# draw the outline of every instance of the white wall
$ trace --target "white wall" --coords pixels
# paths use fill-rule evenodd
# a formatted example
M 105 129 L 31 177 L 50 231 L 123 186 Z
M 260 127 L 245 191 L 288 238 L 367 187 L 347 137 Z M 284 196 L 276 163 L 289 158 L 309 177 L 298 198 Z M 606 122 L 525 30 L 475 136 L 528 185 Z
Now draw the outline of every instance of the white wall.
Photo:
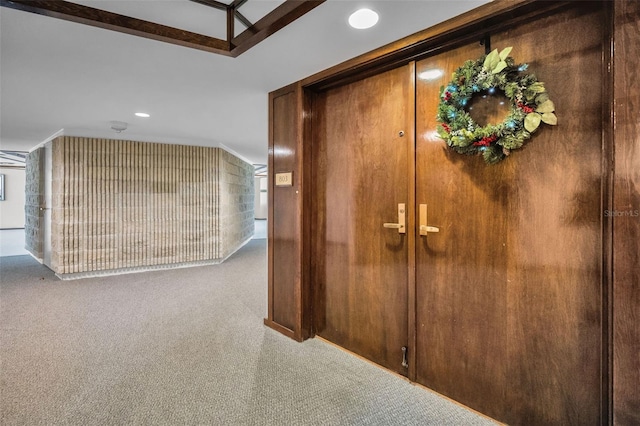
M 5 174 L 5 200 L 0 202 L 0 229 L 24 228 L 25 224 L 25 170 L 21 169 L 0 167 L 0 174 Z
M 266 177 L 256 177 L 254 186 L 255 194 L 254 205 L 255 219 L 266 219 L 268 214 L 268 210 L 267 208 L 268 204 L 267 197 L 267 188 L 268 186 Z

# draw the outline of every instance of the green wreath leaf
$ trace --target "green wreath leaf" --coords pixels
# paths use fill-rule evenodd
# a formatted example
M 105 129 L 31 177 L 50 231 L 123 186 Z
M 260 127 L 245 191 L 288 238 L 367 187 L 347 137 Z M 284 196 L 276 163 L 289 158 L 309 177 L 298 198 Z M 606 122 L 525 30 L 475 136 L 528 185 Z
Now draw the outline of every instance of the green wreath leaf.
M 543 92 L 543 93 L 538 94 L 535 99 L 536 104 L 540 105 L 541 104 L 548 100 L 549 100 L 549 96 L 547 92 Z
M 531 113 L 530 113 L 525 117 L 524 124 L 525 129 L 530 132 L 534 132 L 539 126 L 541 121 L 541 115 L 535 112 Z
M 554 104 L 551 100 L 547 99 L 547 100 L 543 102 L 536 108 L 536 112 L 543 113 L 551 113 L 556 110 Z
M 493 74 L 497 74 L 501 72 L 503 69 L 507 67 L 507 63 L 505 61 L 501 61 L 493 68 L 492 72 Z
M 508 48 L 504 48 L 499 54 L 500 59 L 504 61 L 507 58 L 511 51 L 513 47 L 506 47 Z
M 545 87 L 543 82 L 535 82 L 528 88 L 531 90 L 536 93 L 542 93 L 546 91 Z
M 483 157 L 486 163 L 490 164 L 494 164 L 502 160 L 505 156 L 504 151 L 499 147 L 495 146 L 487 149 L 483 152 Z
M 557 117 L 554 113 L 550 112 L 546 113 L 541 114 L 541 120 L 545 123 L 551 125 L 557 125 Z
M 489 70 L 489 71 L 493 70 L 500 60 L 500 57 L 497 48 L 490 53 L 486 57 L 483 65 L 485 69 Z

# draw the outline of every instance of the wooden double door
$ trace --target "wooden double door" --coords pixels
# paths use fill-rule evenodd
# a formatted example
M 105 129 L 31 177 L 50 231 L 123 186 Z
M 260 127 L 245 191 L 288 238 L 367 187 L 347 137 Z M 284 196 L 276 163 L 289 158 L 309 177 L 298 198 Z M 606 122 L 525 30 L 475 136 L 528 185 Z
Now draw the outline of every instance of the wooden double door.
M 602 205 L 604 183 L 602 131 L 602 40 L 600 11 L 595 6 L 592 10 L 568 11 L 524 27 L 491 36 L 494 47 L 514 46 L 512 56 L 529 61 L 553 98 L 560 120 L 558 127 L 542 127 L 525 146 L 497 165 L 486 165 L 480 157 L 461 156 L 448 149 L 435 132 L 439 89 L 465 60 L 480 57 L 485 47 L 473 43 L 318 94 L 314 105 L 312 282 L 315 333 L 324 338 L 494 418 L 512 424 L 597 424 L 604 420 L 605 312 L 602 279 Z M 441 70 L 442 76 L 431 80 L 419 78 L 428 70 Z M 574 29 L 567 35 L 567 22 Z M 573 72 L 566 73 L 567 60 Z

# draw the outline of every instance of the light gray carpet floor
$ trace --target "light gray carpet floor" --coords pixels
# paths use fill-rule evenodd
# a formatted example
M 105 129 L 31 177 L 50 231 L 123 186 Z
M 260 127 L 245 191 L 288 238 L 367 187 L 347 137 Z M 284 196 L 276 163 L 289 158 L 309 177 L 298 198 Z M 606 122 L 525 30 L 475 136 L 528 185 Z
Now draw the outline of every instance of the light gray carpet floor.
M 262 322 L 266 314 L 266 240 L 254 240 L 221 265 L 67 281 L 59 281 L 52 272 L 27 256 L 0 257 L 0 287 L 1 425 L 129 425 L 133 424 L 292 425 L 484 425 L 492 422 L 315 338 L 299 344 L 265 327 Z

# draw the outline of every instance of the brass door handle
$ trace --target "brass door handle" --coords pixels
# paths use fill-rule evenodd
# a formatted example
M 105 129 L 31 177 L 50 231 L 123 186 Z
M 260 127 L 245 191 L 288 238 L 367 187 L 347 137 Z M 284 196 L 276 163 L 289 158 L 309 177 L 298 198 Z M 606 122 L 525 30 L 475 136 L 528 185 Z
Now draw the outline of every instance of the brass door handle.
M 398 229 L 398 233 L 402 234 L 406 234 L 405 217 L 405 203 L 398 203 L 398 223 L 383 223 L 383 228 Z
M 432 226 L 427 226 L 424 225 L 420 226 L 420 235 L 427 235 L 427 233 L 432 232 L 430 233 L 435 233 L 439 232 L 439 228 Z
M 402 224 L 398 223 L 383 223 L 383 227 L 386 228 L 396 229 L 400 229 L 404 226 Z
M 427 204 L 419 204 L 419 233 L 421 236 L 425 236 L 431 233 L 439 232 L 439 228 L 437 227 L 427 225 L 428 221 L 427 216 Z

